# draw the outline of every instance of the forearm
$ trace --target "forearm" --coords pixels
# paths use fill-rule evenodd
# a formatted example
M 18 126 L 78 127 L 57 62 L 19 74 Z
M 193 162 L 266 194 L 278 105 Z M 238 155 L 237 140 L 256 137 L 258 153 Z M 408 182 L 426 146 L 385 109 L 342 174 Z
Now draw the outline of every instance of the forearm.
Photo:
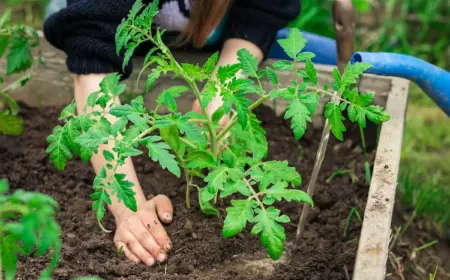
M 99 84 L 105 76 L 105 74 L 93 74 L 89 75 L 74 75 L 74 86 L 75 98 L 77 106 L 77 110 L 79 114 L 84 112 L 84 111 L 88 96 L 93 92 L 99 90 Z M 128 180 L 134 184 L 134 190 L 136 193 L 136 198 L 138 207 L 146 201 L 144 194 L 140 185 L 131 159 L 129 157 L 125 162 L 125 164 L 117 168 L 117 173 L 126 174 Z M 92 165 L 97 175 L 107 163 L 102 155 L 102 151 L 106 149 L 111 151 L 113 147 L 113 142 L 111 141 L 104 145 L 100 146 L 98 154 L 93 155 L 91 159 Z M 119 203 L 114 195 L 111 196 L 112 204 L 109 208 L 116 220 L 121 218 L 121 216 L 128 214 L 131 210 L 127 209 L 123 203 Z M 116 120 L 115 116 L 107 115 L 106 118 L 113 124 Z M 92 111 L 92 108 L 86 108 L 87 112 Z M 118 98 L 115 102 L 120 103 Z

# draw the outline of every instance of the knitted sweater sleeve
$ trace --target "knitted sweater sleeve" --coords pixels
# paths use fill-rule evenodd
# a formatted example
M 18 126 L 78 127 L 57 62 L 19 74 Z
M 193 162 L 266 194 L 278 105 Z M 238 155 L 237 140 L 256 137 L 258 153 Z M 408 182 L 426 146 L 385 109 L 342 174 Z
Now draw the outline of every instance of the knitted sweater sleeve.
M 229 17 L 227 20 L 227 26 L 225 30 L 225 38 L 235 38 L 244 39 L 249 41 L 260 47 L 266 58 L 276 37 L 277 31 L 287 26 L 288 23 L 296 18 L 300 14 L 301 8 L 300 0 L 235 0 L 229 12 Z
M 117 55 L 115 48 L 115 30 L 122 20 L 127 14 L 136 0 L 68 0 L 67 7 L 58 12 L 47 19 L 44 24 L 44 33 L 47 39 L 53 46 L 64 51 L 67 55 L 67 59 L 66 63 L 69 71 L 75 74 L 86 74 L 119 72 L 123 74 L 125 79 L 131 73 L 132 65 L 128 65 L 123 73 L 122 66 L 123 57 Z

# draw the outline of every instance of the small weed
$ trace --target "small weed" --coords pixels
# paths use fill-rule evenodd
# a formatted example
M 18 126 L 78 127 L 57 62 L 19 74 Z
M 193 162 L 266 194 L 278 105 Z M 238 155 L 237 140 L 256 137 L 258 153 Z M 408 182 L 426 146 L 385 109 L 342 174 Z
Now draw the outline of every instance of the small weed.
M 349 176 L 351 180 L 352 183 L 356 183 L 358 180 L 358 179 L 354 171 L 353 170 L 345 169 L 339 169 L 334 172 L 333 173 L 326 181 L 328 183 L 329 183 L 337 176 Z
M 358 220 L 362 223 L 363 221 L 359 212 L 356 207 L 352 207 L 350 211 L 348 216 L 346 220 L 344 230 L 343 237 L 347 237 L 346 236 L 351 218 L 354 216 L 356 216 Z

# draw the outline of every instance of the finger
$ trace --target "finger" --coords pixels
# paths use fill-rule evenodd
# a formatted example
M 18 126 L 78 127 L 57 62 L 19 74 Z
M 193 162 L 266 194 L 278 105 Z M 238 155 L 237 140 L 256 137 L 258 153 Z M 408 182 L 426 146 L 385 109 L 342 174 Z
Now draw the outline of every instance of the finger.
M 172 249 L 172 244 L 164 228 L 155 215 L 149 214 L 148 213 L 150 212 L 140 212 L 140 216 L 143 223 L 146 227 L 151 236 L 154 238 L 161 248 L 163 248 L 166 253 Z
M 150 232 L 139 219 L 135 219 L 139 221 L 133 221 L 133 225 L 130 224 L 130 230 L 139 244 L 149 253 L 153 256 L 153 258 L 161 262 L 166 260 L 167 256 L 165 252 L 155 239 Z M 156 215 L 152 215 L 154 219 L 156 219 Z M 149 226 L 149 224 L 146 225 Z
M 157 195 L 157 196 L 153 198 L 153 201 L 160 220 L 166 223 L 168 223 L 172 222 L 173 216 L 173 208 L 172 204 L 170 200 L 167 196 L 161 195 Z
M 125 243 L 121 242 L 115 242 L 115 245 L 118 251 L 124 252 L 125 256 L 130 260 L 136 263 L 139 263 L 140 261 L 140 259 L 130 251 L 127 247 Z
M 154 265 L 155 261 L 155 259 L 140 243 L 134 236 L 127 241 L 127 246 L 133 254 L 137 256 L 142 262 L 149 266 L 150 266 Z

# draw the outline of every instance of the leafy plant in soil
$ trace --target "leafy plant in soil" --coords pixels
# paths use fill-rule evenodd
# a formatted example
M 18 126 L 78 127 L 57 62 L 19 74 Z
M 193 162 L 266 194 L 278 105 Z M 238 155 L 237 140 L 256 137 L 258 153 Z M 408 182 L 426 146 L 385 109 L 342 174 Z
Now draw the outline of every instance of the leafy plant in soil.
M 17 264 L 18 256 L 41 256 L 47 253 L 51 253 L 51 260 L 49 265 L 42 273 L 40 279 L 48 279 L 56 266 L 59 259 L 61 245 L 60 238 L 60 229 L 55 219 L 56 212 L 58 208 L 57 202 L 48 196 L 39 193 L 27 192 L 22 190 L 18 190 L 11 195 L 7 195 L 8 187 L 7 181 L 3 179 L 0 182 L 0 280 L 4 276 L 6 280 L 14 279 L 17 269 Z
M 146 109 L 141 95 L 128 104 L 120 105 L 114 101 L 125 91 L 126 86 L 120 83 L 120 77 L 118 73 L 108 74 L 100 84 L 100 90 L 90 95 L 83 113 L 76 115 L 76 103 L 69 104 L 62 112 L 60 118 L 65 124 L 57 126 L 48 138 L 50 157 L 57 169 L 64 170 L 66 163 L 76 155 L 87 161 L 95 154 L 102 153 L 107 163 L 94 179 L 93 207 L 100 225 L 105 213 L 105 205 L 111 205 L 111 194 L 115 196 L 131 210 L 137 210 L 133 184 L 127 180 L 126 174 L 117 173 L 117 167 L 124 164 L 126 159 L 143 153 L 142 148 L 146 148 L 150 158 L 179 178 L 184 174 L 186 181 L 186 205 L 190 206 L 190 188 L 198 189 L 200 207 L 205 214 L 220 216 L 219 211 L 215 207 L 216 200 L 232 197 L 224 223 L 222 234 L 225 238 L 231 237 L 244 230 L 249 223 L 253 225 L 251 233 L 258 236 L 272 259 L 281 257 L 286 236 L 283 224 L 291 220 L 273 205 L 277 201 L 291 201 L 313 203 L 310 197 L 303 191 L 296 189 L 302 181 L 299 173 L 285 161 L 265 161 L 268 147 L 264 131 L 252 110 L 267 100 L 283 99 L 289 102 L 284 119 L 290 119 L 296 139 L 301 139 L 322 97 L 342 93 L 341 105 L 329 101 L 325 108 L 325 117 L 330 121 L 332 133 L 342 141 L 345 129 L 343 111 L 347 110 L 351 121 L 364 125 L 367 119 L 377 123 L 390 119 L 381 107 L 372 105 L 373 93 L 358 94 L 357 89 L 349 89 L 370 65 L 363 63 L 349 64 L 342 76 L 336 68 L 333 72 L 332 92 L 319 87 L 317 72 L 311 60 L 315 55 L 309 52 L 301 52 L 306 43 L 299 29 L 292 29 L 288 37 L 278 41 L 292 61 L 277 61 L 273 66 L 276 70 L 291 73 L 294 78 L 288 87 L 281 87 L 276 71 L 270 67 L 259 70 L 257 60 L 246 48 L 238 51 L 239 63 L 219 67 L 216 78 L 212 77 L 218 58 L 218 53 L 213 54 L 204 65 L 178 63 L 162 39 L 164 31 L 151 29 L 153 18 L 157 14 L 158 0 L 146 7 L 138 0 L 118 28 L 116 34 L 117 53 L 124 56 L 123 67 L 127 66 L 136 48 L 144 42 L 150 42 L 154 45 L 145 58 L 141 74 L 152 65 L 153 67 L 147 77 L 147 90 L 162 74 L 184 79 L 186 86 L 174 86 L 162 91 L 157 99 L 157 106 L 152 110 Z M 202 113 L 190 112 L 183 114 L 178 111 L 176 99 L 191 90 L 201 106 Z M 209 116 L 205 110 L 214 97 L 220 94 L 224 105 Z M 226 114 L 230 114 L 230 120 L 226 126 L 220 128 L 219 121 Z M 262 86 L 262 81 L 267 77 L 273 89 L 267 92 Z M 207 184 L 203 187 L 194 184 L 193 177 L 201 178 Z M 109 142 L 115 147 L 111 150 L 104 150 L 100 146 Z M 158 108 L 167 107 L 169 114 L 159 114 Z M 250 101 L 249 94 L 257 94 L 257 101 Z M 305 69 L 300 69 L 297 62 L 305 62 Z M 236 78 L 239 71 L 249 78 Z M 203 91 L 199 89 L 198 83 L 204 83 Z
M 17 102 L 10 96 L 11 92 L 25 85 L 30 80 L 32 72 L 37 64 L 32 54 L 33 49 L 39 45 L 39 36 L 33 28 L 23 25 L 14 25 L 10 24 L 11 10 L 7 10 L 0 18 L 0 59 L 5 55 L 7 60 L 6 75 L 11 75 L 26 72 L 16 80 L 6 86 L 4 76 L 0 73 L 0 133 L 8 135 L 20 135 L 23 130 L 23 119 L 18 115 L 19 109 Z

